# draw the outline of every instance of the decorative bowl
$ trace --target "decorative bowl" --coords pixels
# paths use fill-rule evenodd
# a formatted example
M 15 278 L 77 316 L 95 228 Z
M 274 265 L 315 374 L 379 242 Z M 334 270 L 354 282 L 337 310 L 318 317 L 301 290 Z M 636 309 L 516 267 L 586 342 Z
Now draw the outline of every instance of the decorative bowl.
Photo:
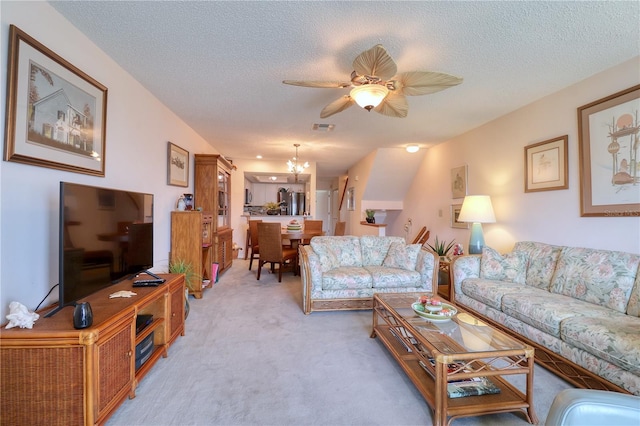
M 439 305 L 426 305 L 424 306 L 426 310 L 433 313 L 441 311 L 443 309 L 443 305 L 441 304 Z
M 440 322 L 448 322 L 457 314 L 457 310 L 454 306 L 444 303 L 440 306 L 441 310 L 437 312 L 426 312 L 420 309 L 425 307 L 418 302 L 412 303 L 412 308 L 416 314 L 422 318 L 435 323 Z

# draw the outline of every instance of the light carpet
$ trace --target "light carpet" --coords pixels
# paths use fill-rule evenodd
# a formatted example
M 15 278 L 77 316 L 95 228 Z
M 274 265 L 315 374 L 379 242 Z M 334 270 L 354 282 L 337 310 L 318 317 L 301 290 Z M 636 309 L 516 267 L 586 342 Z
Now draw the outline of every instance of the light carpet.
M 109 420 L 109 425 L 431 425 L 431 412 L 424 400 L 381 342 L 370 338 L 372 311 L 315 312 L 304 316 L 301 307 L 301 280 L 286 272 L 281 283 L 264 268 L 260 281 L 256 281 L 256 261 L 252 271 L 248 271 L 248 260 L 234 260 L 234 264 L 200 300 L 190 298 L 191 309 L 186 324 L 186 335 L 179 338 L 169 350 L 168 358 L 160 360 L 138 386 L 135 399 L 125 401 Z M 534 406 L 542 425 L 553 399 L 558 392 L 571 386 L 536 364 L 534 379 Z M 502 414 L 456 419 L 453 425 L 528 425 L 522 414 Z M 524 391 L 524 377 L 516 377 L 511 381 Z

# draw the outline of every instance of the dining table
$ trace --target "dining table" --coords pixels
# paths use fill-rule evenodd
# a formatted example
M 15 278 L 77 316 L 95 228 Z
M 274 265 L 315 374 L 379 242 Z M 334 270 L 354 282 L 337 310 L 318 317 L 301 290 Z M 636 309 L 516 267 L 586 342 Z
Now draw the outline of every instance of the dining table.
M 286 227 L 282 227 L 282 240 L 286 240 L 290 241 L 293 248 L 298 248 L 302 240 L 309 240 L 315 236 L 320 236 L 324 235 L 324 231 L 313 231 L 307 232 L 303 229 L 300 231 L 294 232 L 288 231 Z

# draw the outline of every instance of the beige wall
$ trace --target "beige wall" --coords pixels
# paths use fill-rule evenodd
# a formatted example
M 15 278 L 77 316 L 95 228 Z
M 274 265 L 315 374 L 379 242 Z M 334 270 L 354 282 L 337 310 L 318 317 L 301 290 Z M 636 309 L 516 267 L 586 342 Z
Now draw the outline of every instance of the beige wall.
M 450 189 L 450 168 L 468 164 L 468 195 L 486 194 L 491 196 L 497 220 L 496 224 L 484 224 L 485 243 L 501 251 L 510 250 L 515 242 L 525 240 L 539 241 L 554 244 L 608 249 L 640 253 L 640 217 L 581 217 L 578 151 L 577 108 L 640 83 L 640 58 L 635 58 L 509 114 L 445 143 L 429 149 L 404 202 L 405 208 L 389 226 L 387 234 L 404 236 L 404 225 L 409 217 L 413 222 L 411 237 L 425 224 L 431 231 L 430 243 L 437 234 L 440 240 L 454 240 L 468 246 L 469 230 L 450 228 L 450 205 L 456 203 L 462 203 L 463 199 L 452 199 Z M 524 146 L 568 134 L 569 189 L 528 193 L 524 193 Z
M 171 141 L 190 152 L 192 166 L 194 153 L 217 153 L 215 149 L 174 114 L 66 20 L 46 2 L 4 2 L 0 3 L 1 29 L 0 55 L 2 78 L 2 88 L 6 87 L 9 25 L 13 24 L 104 85 L 108 88 L 106 143 L 106 176 L 102 178 L 10 162 L 0 161 L 0 318 L 5 319 L 10 301 L 18 301 L 33 310 L 58 280 L 58 226 L 59 182 L 64 181 L 150 193 L 154 193 L 154 271 L 166 271 L 170 244 L 170 214 L 181 194 L 193 192 L 193 170 L 187 188 L 167 185 L 167 142 Z M 56 301 L 58 293 L 56 288 L 43 306 Z M 5 105 L 3 96 L 1 116 L 5 117 Z M 4 125 L 2 127 L 0 140 L 4 140 Z

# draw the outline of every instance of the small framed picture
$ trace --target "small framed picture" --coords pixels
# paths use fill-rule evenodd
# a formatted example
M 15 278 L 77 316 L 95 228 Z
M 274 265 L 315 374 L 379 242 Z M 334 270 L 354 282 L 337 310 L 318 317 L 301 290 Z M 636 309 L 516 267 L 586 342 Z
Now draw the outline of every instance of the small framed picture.
M 529 145 L 524 148 L 525 158 L 525 192 L 532 192 L 564 189 L 568 189 L 568 158 L 567 154 L 568 144 L 568 136 L 564 135 L 556 138 Z
M 167 166 L 168 180 L 166 184 L 176 186 L 187 187 L 189 183 L 189 152 L 170 142 L 168 142 L 168 162 Z
M 350 187 L 347 191 L 346 198 L 347 196 L 347 210 L 352 211 L 356 210 L 355 209 L 355 189 L 354 187 Z
M 464 165 L 451 169 L 451 186 L 452 198 L 464 198 L 467 194 L 467 165 Z
M 451 205 L 451 227 L 454 228 L 468 229 L 469 227 L 469 223 L 465 222 L 460 222 L 458 219 L 462 206 L 462 204 L 455 204 Z

